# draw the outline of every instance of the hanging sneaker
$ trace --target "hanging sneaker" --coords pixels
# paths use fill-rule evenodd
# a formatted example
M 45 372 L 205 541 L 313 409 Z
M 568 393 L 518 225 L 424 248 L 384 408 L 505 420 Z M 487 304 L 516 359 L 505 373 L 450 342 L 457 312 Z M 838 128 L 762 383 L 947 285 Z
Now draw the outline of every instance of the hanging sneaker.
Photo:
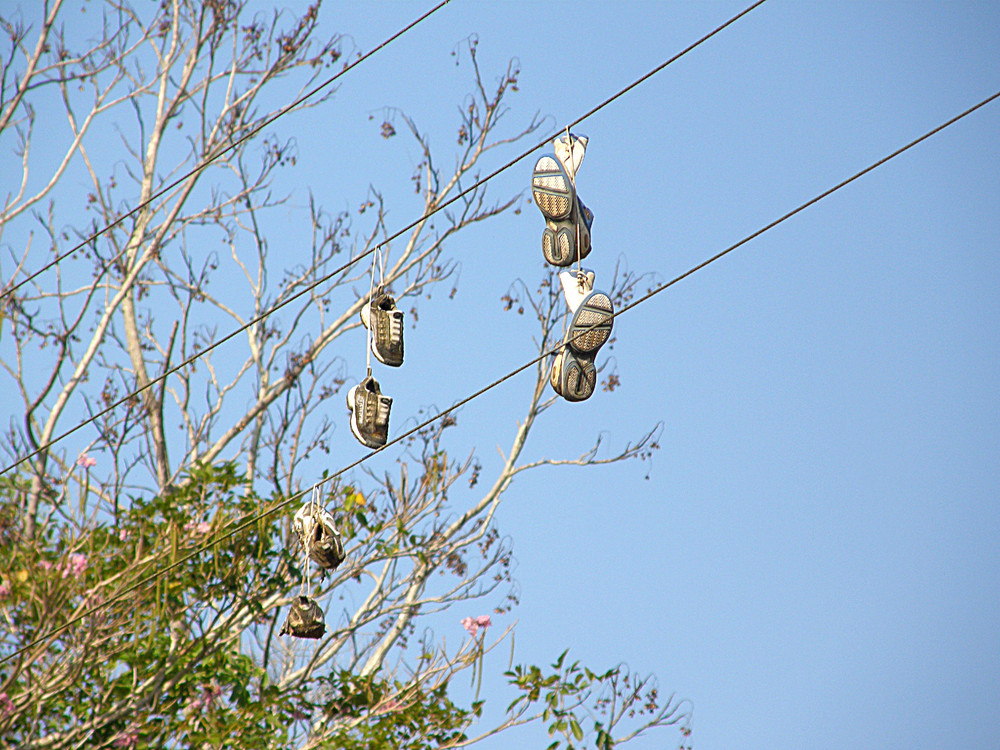
M 609 296 L 602 291 L 591 291 L 580 303 L 573 315 L 565 340 L 567 345 L 579 354 L 594 355 L 610 337 L 612 331 L 614 318 L 613 305 Z
M 575 190 L 566 169 L 556 157 L 544 154 L 537 162 L 532 175 L 532 193 L 534 201 L 546 219 L 554 221 L 568 219 L 575 205 Z
M 389 366 L 399 367 L 402 363 L 404 354 L 403 335 L 403 312 L 397 309 L 394 298 L 379 287 L 376 293 L 368 304 L 362 307 L 361 314 L 363 325 L 373 333 L 371 345 L 372 351 L 380 362 Z
M 325 623 L 323 619 L 323 613 L 315 601 L 306 596 L 301 595 L 293 602 L 286 620 L 281 629 L 279 635 L 289 634 L 295 637 L 317 639 L 323 636 L 325 632 Z
M 371 448 L 380 448 L 387 443 L 389 415 L 393 399 L 381 394 L 378 383 L 370 374 L 357 385 L 348 391 L 347 404 L 351 414 L 351 429 L 356 438 L 364 445 Z
M 588 269 L 581 269 L 577 271 L 561 271 L 558 275 L 564 292 L 564 296 L 571 313 L 575 313 L 586 296 L 593 291 L 593 286 L 595 279 L 595 272 Z
M 550 383 L 556 393 L 571 402 L 578 402 L 588 399 L 593 393 L 596 387 L 597 373 L 593 355 L 584 355 L 578 354 L 565 345 L 556 355 L 550 374 Z
M 566 133 L 554 139 L 552 143 L 556 156 L 563 165 L 570 177 L 574 179 L 584 158 L 587 145 L 589 141 L 588 136 L 569 133 L 567 137 Z
M 311 501 L 304 504 L 293 517 L 292 528 L 303 547 L 308 550 L 309 557 L 324 569 L 335 570 L 346 558 L 340 533 L 336 528 L 333 516 L 324 508 Z
M 543 231 L 542 240 L 542 251 L 546 261 L 554 266 L 565 267 L 587 257 L 591 250 L 591 228 L 594 216 L 578 197 L 568 219 L 559 221 L 546 220 L 546 227 Z M 579 232 L 579 252 L 577 240 Z

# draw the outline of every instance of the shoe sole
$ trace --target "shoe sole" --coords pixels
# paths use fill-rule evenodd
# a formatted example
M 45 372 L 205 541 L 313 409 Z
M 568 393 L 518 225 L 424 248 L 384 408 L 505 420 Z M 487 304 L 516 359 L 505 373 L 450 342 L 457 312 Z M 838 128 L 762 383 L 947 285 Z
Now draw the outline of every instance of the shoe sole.
M 542 156 L 536 164 L 532 177 L 532 193 L 535 203 L 546 218 L 556 221 L 568 218 L 572 212 L 574 196 L 574 190 L 567 174 L 562 164 L 553 156 Z
M 613 327 L 613 305 L 607 294 L 597 291 L 590 293 L 582 302 L 573 317 L 565 342 L 578 354 L 594 355 L 610 337 Z
M 550 384 L 552 388 L 557 395 L 562 396 L 562 384 L 561 380 L 563 353 L 561 348 L 556 354 L 553 360 L 549 376 Z
M 575 226 L 570 222 L 561 222 L 557 224 L 555 223 L 543 230 L 542 241 L 542 252 L 547 263 L 558 267 L 568 267 L 577 261 L 576 233 Z M 579 260 L 586 258 L 590 250 L 589 242 L 584 242 L 583 245 L 586 249 L 579 254 Z
M 557 267 L 566 267 L 578 260 L 582 261 L 590 254 L 592 247 L 590 227 L 593 221 L 593 214 L 577 199 L 575 209 L 571 209 L 569 217 L 565 220 L 558 221 L 548 220 L 542 236 L 542 252 L 547 262 Z M 578 225 L 580 242 L 578 258 L 577 229 Z
M 592 357 L 580 357 L 566 347 L 559 356 L 561 361 L 557 365 L 560 371 L 559 375 L 560 387 L 555 391 L 566 400 L 572 402 L 579 402 L 589 399 L 596 389 L 597 371 Z

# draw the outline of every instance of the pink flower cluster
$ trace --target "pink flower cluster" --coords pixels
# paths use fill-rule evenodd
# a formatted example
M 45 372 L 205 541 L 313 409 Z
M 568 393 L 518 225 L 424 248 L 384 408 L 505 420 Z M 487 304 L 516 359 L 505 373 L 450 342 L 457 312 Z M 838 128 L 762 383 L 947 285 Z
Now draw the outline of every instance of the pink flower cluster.
M 112 746 L 118 748 L 125 748 L 130 749 L 135 747 L 137 743 L 139 735 L 139 728 L 134 725 L 130 725 L 127 729 L 117 734 L 112 742 Z
M 184 530 L 190 533 L 193 532 L 202 535 L 209 533 L 211 529 L 211 524 L 206 521 L 196 522 L 192 521 L 184 525 Z
M 192 712 L 197 712 L 202 710 L 211 708 L 221 695 L 222 689 L 214 678 L 208 685 L 202 685 L 202 694 L 190 702 L 187 709 Z
M 5 718 L 13 714 L 15 707 L 7 692 L 0 692 L 0 717 Z
M 77 463 L 78 465 L 85 469 L 89 469 L 96 465 L 97 463 L 96 459 L 87 455 L 88 454 L 84 453 L 78 458 Z
M 471 617 L 462 618 L 461 625 L 468 631 L 471 636 L 475 636 L 479 628 L 486 629 L 492 625 L 491 619 L 489 615 L 481 615 L 475 618 Z
M 64 564 L 62 568 L 62 577 L 65 578 L 70 576 L 77 577 L 82 575 L 87 566 L 88 562 L 86 555 L 75 553 L 70 555 L 68 559 Z
M 395 712 L 402 708 L 402 704 L 393 698 L 388 698 L 376 706 L 374 713 L 377 715 Z
M 88 564 L 88 559 L 85 554 L 73 553 L 57 569 L 62 572 L 62 578 L 66 578 L 71 576 L 78 577 L 82 575 Z M 53 563 L 47 560 L 41 560 L 37 563 L 40 569 L 48 571 L 56 567 Z

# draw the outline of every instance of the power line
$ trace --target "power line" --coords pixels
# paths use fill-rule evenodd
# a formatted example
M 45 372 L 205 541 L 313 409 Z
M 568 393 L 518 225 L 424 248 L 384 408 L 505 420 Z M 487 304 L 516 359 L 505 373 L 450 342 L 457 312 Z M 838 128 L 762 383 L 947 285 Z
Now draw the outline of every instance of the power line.
M 69 430 L 60 434 L 0 471 L 2 475 L 49 449 L 52 445 L 106 415 L 116 408 L 167 378 L 268 317 L 272 314 L 329 281 L 356 263 L 438 213 L 516 164 L 546 144 L 554 136 L 564 131 L 560 128 L 540 142 L 426 214 L 417 219 L 365 252 L 352 259 L 236 329 L 150 381 Z M 670 58 L 605 100 L 585 114 L 569 123 L 566 127 L 573 127 L 613 102 L 723 30 L 765 2 L 765 0 L 757 0 L 748 7 Z
M 156 200 L 191 177 L 205 169 L 221 157 L 257 135 L 260 131 L 300 105 L 397 39 L 452 1 L 443 0 L 441 2 L 368 52 L 270 117 L 218 152 L 188 172 L 156 192 L 149 198 L 64 253 L 60 255 L 0 295 L 1 300 L 11 295 L 23 286 L 46 271 L 147 207 Z M 113 264 L 125 250 L 121 251 L 104 265 L 105 270 Z
M 87 617 L 123 599 L 130 594 L 145 587 L 209 549 L 245 530 L 311 492 L 363 463 L 373 456 L 402 441 L 447 415 L 559 351 L 568 342 L 563 342 L 543 353 L 386 443 L 386 445 L 367 454 L 314 484 L 240 523 L 179 559 L 73 618 L 44 636 L 36 639 L 0 660 L 0 666 L 47 639 L 57 635 Z M 620 316 L 763 234 L 972 113 L 1000 97 L 1000 90 L 990 96 L 837 184 L 814 197 L 749 235 L 669 281 L 664 283 L 611 315 L 612 319 Z M 591 328 L 579 332 L 572 340 L 585 336 Z

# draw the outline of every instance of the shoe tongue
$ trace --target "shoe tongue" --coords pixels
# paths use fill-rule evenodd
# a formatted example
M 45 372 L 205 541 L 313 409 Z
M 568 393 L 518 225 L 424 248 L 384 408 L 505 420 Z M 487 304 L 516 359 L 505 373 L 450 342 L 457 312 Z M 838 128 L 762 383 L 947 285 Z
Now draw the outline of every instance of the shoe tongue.
M 575 177 L 584 159 L 587 139 L 583 138 L 579 138 L 573 134 L 569 134 L 569 136 L 559 136 L 553 143 L 554 148 L 557 156 L 571 177 Z

